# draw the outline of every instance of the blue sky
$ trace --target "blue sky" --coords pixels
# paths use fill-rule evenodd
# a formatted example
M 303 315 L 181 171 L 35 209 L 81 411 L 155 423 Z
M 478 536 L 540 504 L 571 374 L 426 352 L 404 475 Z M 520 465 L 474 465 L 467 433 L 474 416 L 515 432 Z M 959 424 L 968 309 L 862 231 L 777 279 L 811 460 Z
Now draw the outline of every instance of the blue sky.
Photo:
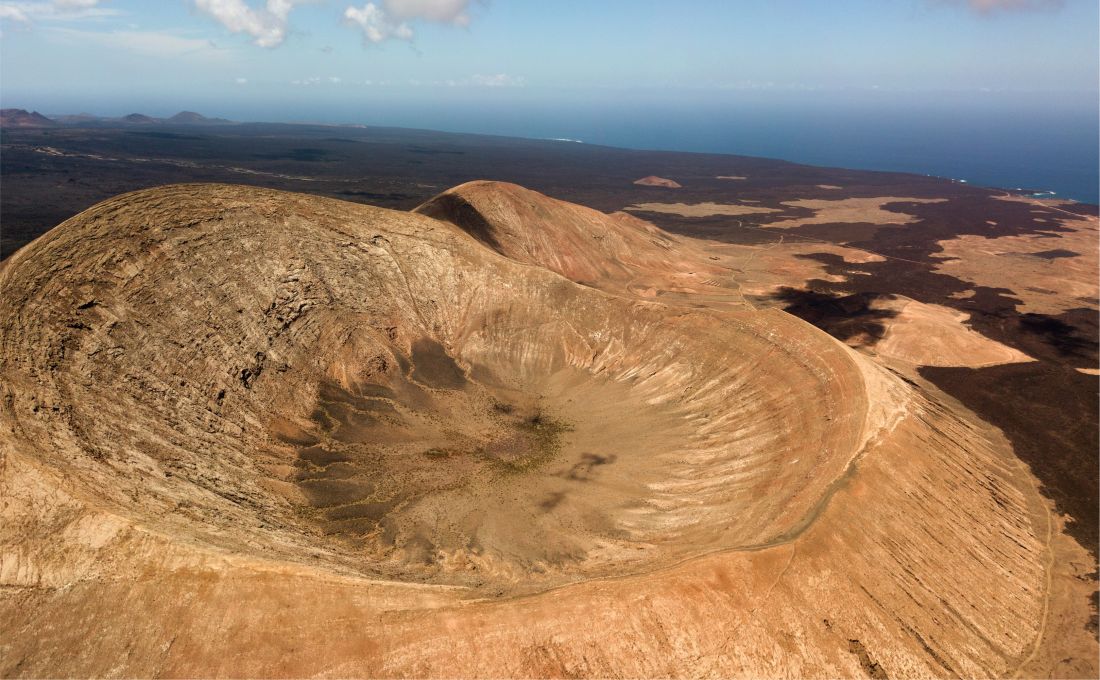
M 84 111 L 116 116 L 136 110 L 164 116 L 184 108 L 238 119 L 390 122 L 385 113 L 454 106 L 470 115 L 475 106 L 521 111 L 572 102 L 590 109 L 675 101 L 688 106 L 736 100 L 744 104 L 827 99 L 837 103 L 886 96 L 897 102 L 965 96 L 1014 96 L 1023 101 L 1040 92 L 1046 101 L 1095 102 L 1098 78 L 1098 9 L 1096 0 L 799 0 L 690 1 L 380 0 L 370 4 L 359 0 L 30 0 L 0 3 L 0 103 L 52 113 Z

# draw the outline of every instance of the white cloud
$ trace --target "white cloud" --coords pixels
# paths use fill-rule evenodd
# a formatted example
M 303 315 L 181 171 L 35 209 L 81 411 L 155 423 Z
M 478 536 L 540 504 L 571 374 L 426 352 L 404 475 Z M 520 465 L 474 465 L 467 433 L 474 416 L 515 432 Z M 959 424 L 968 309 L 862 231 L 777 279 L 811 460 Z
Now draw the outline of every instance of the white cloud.
M 235 82 L 240 85 L 244 85 L 248 83 L 248 79 L 244 77 L 239 77 L 235 79 Z
M 262 47 L 272 48 L 281 44 L 287 35 L 289 14 L 295 5 L 303 0 L 267 0 L 263 9 L 254 9 L 242 0 L 195 0 L 196 7 L 211 16 L 233 33 L 243 33 L 252 37 L 255 44 Z
M 526 85 L 525 78 L 518 76 L 512 76 L 502 73 L 486 75 L 479 74 L 472 76 L 470 80 L 473 85 L 484 87 L 522 87 Z
M 184 58 L 219 59 L 227 57 L 231 51 L 218 47 L 206 39 L 186 37 L 163 31 L 145 31 L 125 30 L 100 32 L 56 27 L 48 29 L 49 35 L 55 39 L 72 43 L 91 44 L 111 49 L 120 49 L 148 57 L 177 59 Z
M 331 76 L 324 78 L 317 76 L 301 79 L 297 79 L 290 81 L 292 85 L 301 86 L 309 86 L 320 85 L 326 83 L 333 85 L 339 85 L 343 83 L 343 79 L 341 77 Z
M 360 9 L 350 5 L 345 11 L 344 15 L 346 20 L 359 26 L 363 32 L 366 40 L 373 43 L 378 43 L 390 38 L 411 40 L 414 34 L 406 23 L 395 23 L 384 10 L 369 2 Z
M 441 86 L 454 87 L 491 87 L 495 88 L 504 87 L 524 87 L 526 84 L 526 79 L 521 76 L 511 76 L 507 74 L 499 73 L 500 74 L 484 75 L 478 74 L 467 78 L 457 79 L 449 79 L 441 81 L 434 81 L 430 84 Z
M 121 11 L 115 9 L 98 7 L 100 0 L 54 0 L 34 2 L 20 1 L 0 2 L 0 18 L 28 24 L 38 20 L 72 20 L 90 18 L 98 18 L 122 15 Z
M 467 12 L 471 0 L 379 0 L 378 4 L 369 1 L 362 7 L 348 6 L 343 14 L 348 23 L 358 26 L 363 32 L 365 40 L 372 43 L 379 43 L 389 39 L 411 41 L 415 34 L 409 22 L 422 21 L 462 27 L 468 26 L 471 18 Z
M 6 3 L 4 4 L 0 4 L 0 19 L 6 19 L 26 23 L 30 21 L 29 17 L 24 10 L 18 7 Z

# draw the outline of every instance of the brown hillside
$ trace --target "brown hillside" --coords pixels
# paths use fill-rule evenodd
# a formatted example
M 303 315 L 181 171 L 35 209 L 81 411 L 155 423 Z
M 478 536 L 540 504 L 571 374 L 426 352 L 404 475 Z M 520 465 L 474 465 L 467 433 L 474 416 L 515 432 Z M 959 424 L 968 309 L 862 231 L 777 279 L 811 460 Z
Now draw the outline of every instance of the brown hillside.
M 651 175 L 639 179 L 633 182 L 637 185 L 670 188 L 682 188 L 681 184 L 673 180 L 661 177 Z

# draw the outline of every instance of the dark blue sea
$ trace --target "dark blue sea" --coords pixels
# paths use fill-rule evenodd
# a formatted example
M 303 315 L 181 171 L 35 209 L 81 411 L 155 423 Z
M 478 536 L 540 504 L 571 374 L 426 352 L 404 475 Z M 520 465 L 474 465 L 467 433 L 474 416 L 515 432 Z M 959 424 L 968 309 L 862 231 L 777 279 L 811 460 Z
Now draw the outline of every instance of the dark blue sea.
M 806 118 L 795 112 L 775 112 L 765 118 L 734 114 L 704 118 L 689 117 L 674 128 L 636 125 L 628 132 L 590 133 L 591 141 L 626 147 L 718 152 L 775 158 L 816 165 L 918 173 L 961 180 L 983 186 L 1030 189 L 1093 204 L 1100 203 L 1100 146 L 1096 112 L 1031 112 L 1025 116 L 999 115 L 973 118 L 948 112 L 896 112 L 891 115 L 865 115 L 857 112 L 825 113 Z
M 589 138 L 594 142 L 627 147 L 730 153 L 775 158 L 815 165 L 919 173 L 966 181 L 972 184 L 1002 188 L 1023 188 L 1094 204 L 1100 203 L 1100 142 L 1095 114 L 1010 116 L 977 119 L 955 118 L 949 115 L 899 113 L 889 116 L 866 116 L 853 113 L 815 116 L 808 119 L 793 113 L 776 113 L 762 119 L 737 115 L 687 119 L 675 127 L 635 125 L 627 132 L 590 130 Z
M 586 101 L 563 95 L 560 100 L 542 96 L 518 102 L 481 96 L 474 100 L 419 106 L 378 104 L 370 108 L 340 112 L 339 104 L 332 109 L 334 117 L 350 122 L 539 138 L 569 138 L 587 143 L 632 148 L 724 153 L 783 159 L 806 164 L 927 174 L 1001 188 L 1024 188 L 1095 204 L 1100 202 L 1100 111 L 1095 94 L 1055 95 L 1038 94 L 940 95 L 866 95 L 816 97 L 811 94 L 709 97 L 693 96 L 654 98 L 625 93 L 620 99 L 602 97 Z

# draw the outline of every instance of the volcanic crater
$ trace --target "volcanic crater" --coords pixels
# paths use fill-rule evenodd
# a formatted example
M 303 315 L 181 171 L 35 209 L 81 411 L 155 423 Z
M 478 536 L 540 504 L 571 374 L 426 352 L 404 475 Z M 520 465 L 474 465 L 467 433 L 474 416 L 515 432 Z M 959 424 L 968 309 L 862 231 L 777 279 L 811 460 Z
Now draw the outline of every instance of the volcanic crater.
M 705 315 L 607 294 L 495 255 L 452 225 L 432 219 L 342 203 L 304 198 L 221 186 L 177 186 L 124 196 L 83 215 L 81 228 L 59 228 L 40 245 L 52 261 L 73 263 L 64 274 L 28 271 L 16 256 L 9 270 L 8 285 L 30 293 L 5 339 L 24 352 L 28 375 L 52 378 L 36 384 L 30 414 L 64 405 L 64 418 L 39 440 L 54 444 L 44 462 L 73 471 L 89 490 L 128 514 L 187 505 L 178 530 L 215 543 L 231 532 L 242 541 L 296 557 L 317 552 L 343 569 L 379 577 L 486 587 L 512 593 L 594 575 L 620 574 L 716 549 L 763 545 L 797 531 L 861 448 L 871 423 L 862 372 L 855 362 L 807 326 L 784 322 L 781 344 L 775 329 L 746 314 Z M 117 229 L 122 211 L 144 216 L 129 232 Z M 57 340 L 47 335 L 57 322 L 66 329 Z M 137 472 L 159 472 L 152 483 Z M 140 507 L 124 497 L 140 492 Z M 247 219 L 257 207 L 266 220 Z M 51 372 L 65 356 L 63 375 Z
M 7 610 L 18 630 L 77 611 L 102 623 L 95 650 L 79 644 L 86 627 L 67 624 L 15 638 L 29 672 L 107 676 L 123 657 L 128 675 L 674 675 L 776 675 L 775 648 L 794 649 L 808 674 L 850 675 L 874 668 L 926 674 L 999 675 L 1028 664 L 1045 638 L 1053 519 L 998 430 L 788 313 L 734 303 L 737 281 L 697 246 L 628 215 L 607 215 L 501 183 L 459 186 L 409 213 L 271 190 L 221 185 L 175 185 L 121 195 L 72 218 L 9 258 L 0 271 L 0 356 L 5 494 L 3 578 L 19 594 Z

